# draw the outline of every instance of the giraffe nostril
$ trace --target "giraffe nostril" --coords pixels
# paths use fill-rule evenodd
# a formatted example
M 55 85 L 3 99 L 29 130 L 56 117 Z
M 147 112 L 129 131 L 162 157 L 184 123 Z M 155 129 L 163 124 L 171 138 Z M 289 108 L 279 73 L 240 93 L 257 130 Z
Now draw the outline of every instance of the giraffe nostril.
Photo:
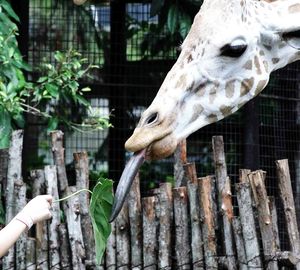
M 148 125 L 155 123 L 158 119 L 158 113 L 154 113 L 152 114 L 146 119 L 145 124 Z

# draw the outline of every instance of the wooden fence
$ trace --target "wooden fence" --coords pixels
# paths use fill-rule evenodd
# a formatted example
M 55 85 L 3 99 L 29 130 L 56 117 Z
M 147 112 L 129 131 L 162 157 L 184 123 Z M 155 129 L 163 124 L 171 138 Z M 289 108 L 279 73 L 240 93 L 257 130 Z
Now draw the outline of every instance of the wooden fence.
M 240 170 L 240 181 L 234 186 L 238 207 L 238 216 L 234 212 L 230 180 L 227 174 L 223 141 L 222 137 L 213 137 L 213 152 L 215 167 L 215 175 L 197 178 L 195 165 L 187 162 L 184 142 L 178 149 L 175 155 L 176 162 L 175 166 L 176 184 L 174 189 L 170 183 L 161 184 L 159 188 L 155 189 L 150 197 L 140 198 L 139 177 L 136 177 L 128 198 L 120 214 L 112 226 L 113 230 L 109 239 L 105 258 L 99 267 L 95 263 L 94 239 L 88 211 L 89 195 L 83 193 L 64 202 L 53 205 L 53 217 L 51 221 L 37 224 L 35 228 L 24 234 L 15 245 L 2 260 L 1 269 L 127 269 L 246 269 L 300 269 L 300 243 L 291 184 L 287 160 L 276 161 L 278 176 L 278 187 L 283 206 L 290 246 L 290 251 L 281 251 L 277 222 L 277 214 L 274 198 L 268 197 L 265 185 L 266 172 L 260 170 L 252 172 L 248 170 Z M 74 153 L 74 159 L 76 178 L 76 184 L 69 186 L 64 162 L 63 135 L 60 131 L 52 133 L 53 166 L 47 166 L 42 170 L 35 170 L 30 173 L 30 179 L 24 183 L 21 170 L 22 143 L 23 135 L 22 131 L 15 131 L 12 137 L 12 144 L 6 156 L 5 151 L 0 152 L 0 183 L 5 194 L 6 219 L 10 220 L 26 203 L 26 193 L 33 197 L 39 194 L 49 193 L 56 197 L 62 197 L 82 188 L 88 188 L 88 158 L 86 153 Z

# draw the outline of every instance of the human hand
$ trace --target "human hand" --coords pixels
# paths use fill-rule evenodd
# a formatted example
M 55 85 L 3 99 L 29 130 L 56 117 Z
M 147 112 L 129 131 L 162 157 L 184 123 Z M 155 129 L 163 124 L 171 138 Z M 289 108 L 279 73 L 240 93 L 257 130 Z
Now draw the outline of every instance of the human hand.
M 37 196 L 28 203 L 16 217 L 19 221 L 23 222 L 28 228 L 28 229 L 34 224 L 41 221 L 48 219 L 52 217 L 50 210 L 53 198 L 51 195 L 40 195 L 38 196 Z

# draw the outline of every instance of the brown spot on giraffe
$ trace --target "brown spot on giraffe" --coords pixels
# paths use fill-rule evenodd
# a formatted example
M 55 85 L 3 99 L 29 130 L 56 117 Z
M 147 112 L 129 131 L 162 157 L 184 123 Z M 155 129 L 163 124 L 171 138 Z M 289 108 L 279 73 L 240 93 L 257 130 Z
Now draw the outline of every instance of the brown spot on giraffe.
M 260 50 L 259 54 L 262 56 L 266 55 L 265 54 L 264 50 Z
M 253 67 L 252 60 L 248 60 L 243 67 L 244 68 L 247 70 L 252 70 Z
M 258 56 L 256 55 L 254 59 L 254 62 L 256 69 L 257 74 L 260 75 L 262 74 L 262 72 Z
M 263 80 L 259 81 L 255 91 L 255 96 L 257 95 L 264 89 L 268 82 L 267 80 Z
M 193 59 L 192 54 L 190 54 L 187 59 L 187 63 L 189 63 L 193 61 Z
M 273 50 L 272 49 L 272 46 L 264 44 L 263 47 L 264 45 L 264 49 L 265 48 L 269 51 Z
M 280 60 L 279 58 L 272 58 L 272 62 L 273 64 L 277 64 Z
M 224 117 L 232 113 L 232 107 L 228 106 L 226 106 L 222 105 L 220 109 L 221 112 Z
M 216 123 L 214 122 L 218 121 L 218 119 L 217 115 L 213 114 L 211 114 L 207 116 L 208 123 Z
M 227 99 L 228 98 L 232 98 L 234 95 L 235 86 L 235 82 L 236 81 L 232 80 L 228 82 L 227 82 L 225 86 L 225 91 Z
M 198 105 L 194 105 L 193 108 L 193 115 L 191 119 L 191 122 L 194 122 L 199 116 L 203 111 L 204 109 L 200 104 Z
M 289 13 L 299 13 L 300 11 L 300 4 L 298 3 L 296 4 L 295 4 L 289 7 L 288 9 Z
M 269 68 L 268 62 L 265 60 L 264 59 L 263 64 L 265 68 L 265 71 L 268 72 Z
M 254 83 L 254 79 L 253 77 L 249 79 L 244 79 L 241 84 L 240 95 L 241 97 L 245 95 L 253 88 Z
M 212 103 L 215 101 L 216 97 L 216 93 L 219 86 L 220 85 L 216 85 L 214 86 L 210 89 L 209 96 L 209 102 Z
M 178 82 L 176 84 L 175 88 L 184 89 L 186 88 L 187 83 L 187 79 L 185 74 L 184 74 L 180 76 Z

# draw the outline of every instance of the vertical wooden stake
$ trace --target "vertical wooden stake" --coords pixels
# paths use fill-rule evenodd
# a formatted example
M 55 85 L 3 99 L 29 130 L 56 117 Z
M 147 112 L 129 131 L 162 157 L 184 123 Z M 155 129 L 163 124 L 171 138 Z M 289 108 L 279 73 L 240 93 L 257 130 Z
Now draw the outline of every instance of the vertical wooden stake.
M 36 239 L 34 238 L 27 238 L 26 247 L 26 270 L 35 270 L 37 269 L 36 260 Z
M 175 187 L 187 186 L 186 185 L 186 179 L 184 173 L 183 165 L 186 163 L 187 163 L 186 148 L 186 140 L 182 140 L 178 145 L 176 151 L 175 149 L 174 158 L 174 171 Z
M 236 245 L 237 253 L 237 257 L 239 266 L 239 270 L 248 270 L 247 262 L 246 257 L 245 247 L 242 233 L 242 229 L 240 220 L 238 217 L 234 217 L 232 221 L 232 223 L 234 235 Z
M 109 270 L 116 270 L 116 265 L 117 267 L 116 260 L 116 226 L 115 222 L 112 222 L 111 225 L 112 230 L 107 242 L 106 255 L 105 259 L 106 269 Z

